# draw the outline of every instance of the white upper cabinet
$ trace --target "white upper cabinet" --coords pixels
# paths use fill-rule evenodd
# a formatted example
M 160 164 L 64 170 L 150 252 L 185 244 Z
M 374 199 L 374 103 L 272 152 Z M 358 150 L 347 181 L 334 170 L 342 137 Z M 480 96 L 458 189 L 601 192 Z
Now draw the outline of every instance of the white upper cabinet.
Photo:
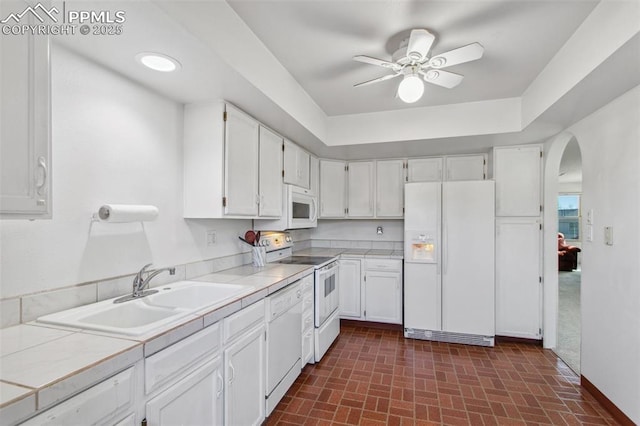
M 345 188 L 346 170 L 345 172 L 346 163 L 342 161 L 328 160 L 320 160 L 320 218 L 344 218 L 346 213 L 345 200 Z
M 375 181 L 374 170 L 374 162 L 368 161 L 366 162 L 350 162 L 347 167 L 348 195 L 348 200 L 347 213 L 348 217 L 374 217 L 374 185 Z
M 494 177 L 496 184 L 496 216 L 540 216 L 542 208 L 541 198 L 542 178 L 542 149 L 540 145 L 526 145 L 522 146 L 498 147 L 494 148 Z
M 407 162 L 407 182 L 427 182 L 442 181 L 443 162 L 443 157 L 432 157 L 430 158 L 423 158 L 409 159 Z
M 259 211 L 259 175 L 258 171 L 259 163 L 259 123 L 251 117 L 231 105 L 227 105 L 226 109 L 225 152 L 225 215 L 257 216 Z
M 444 180 L 451 181 L 474 180 L 482 180 L 486 179 L 486 172 L 487 156 L 484 154 L 479 154 L 475 155 L 455 156 L 447 156 L 445 159 L 445 169 L 446 171 Z
M 28 32 L 24 35 L 3 35 L 0 40 L 0 218 L 51 219 L 51 179 L 50 90 L 49 37 L 42 35 L 31 36 Z M 6 17 L 12 12 L 18 13 L 25 9 L 26 3 L 22 1 L 4 1 L 0 2 L 0 16 Z M 32 25 L 38 24 L 33 14 L 26 14 L 20 23 Z
M 309 189 L 310 187 L 310 154 L 295 144 L 288 140 L 285 140 L 284 145 L 284 183 L 291 184 Z
M 376 217 L 381 218 L 403 218 L 404 202 L 405 164 L 404 160 L 385 160 L 376 162 Z
M 280 217 L 282 214 L 282 179 L 281 175 L 282 169 L 282 148 L 283 140 L 279 135 L 260 125 L 259 138 L 259 189 L 260 193 L 259 216 L 264 217 Z
M 233 106 L 222 101 L 186 104 L 184 124 L 184 218 L 240 218 L 281 217 L 282 201 L 282 137 L 262 126 L 254 119 Z
M 314 156 L 310 156 L 310 190 L 312 194 L 317 196 L 319 193 L 319 184 L 320 186 L 319 180 L 320 178 L 319 173 L 319 159 Z

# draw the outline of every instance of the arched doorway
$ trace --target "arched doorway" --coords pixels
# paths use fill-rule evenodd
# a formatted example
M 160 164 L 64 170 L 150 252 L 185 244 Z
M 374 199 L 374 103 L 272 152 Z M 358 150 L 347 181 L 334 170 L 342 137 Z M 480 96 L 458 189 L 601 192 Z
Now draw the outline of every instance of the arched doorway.
M 558 195 L 561 191 L 561 187 L 566 189 L 566 185 L 560 185 L 561 163 L 567 147 L 571 142 L 572 150 L 579 149 L 579 141 L 570 132 L 562 132 L 547 143 L 545 147 L 544 184 L 544 214 L 543 252 L 544 266 L 543 321 L 544 337 L 543 342 L 544 346 L 557 352 L 558 336 L 559 281 L 558 228 L 559 224 L 558 205 Z
M 557 225 L 558 237 L 558 291 L 557 340 L 555 352 L 575 373 L 580 374 L 581 309 L 580 311 L 581 257 L 580 253 L 583 239 L 581 226 L 582 164 L 580 148 L 574 137 L 566 145 L 561 158 L 558 175 L 557 211 L 558 217 Z

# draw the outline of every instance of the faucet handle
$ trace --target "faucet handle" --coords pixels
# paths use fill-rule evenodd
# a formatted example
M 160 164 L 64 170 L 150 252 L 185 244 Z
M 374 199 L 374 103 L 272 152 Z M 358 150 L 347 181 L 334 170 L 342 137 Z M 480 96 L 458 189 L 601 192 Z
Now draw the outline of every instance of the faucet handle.
M 147 263 L 149 264 L 144 265 L 139 272 L 139 274 L 141 274 L 145 272 L 146 272 L 146 270 L 154 264 L 151 263 Z
M 140 283 L 142 282 L 142 274 L 144 274 L 149 267 L 152 266 L 152 262 L 148 264 L 144 265 L 135 276 L 133 282 L 134 288 Z

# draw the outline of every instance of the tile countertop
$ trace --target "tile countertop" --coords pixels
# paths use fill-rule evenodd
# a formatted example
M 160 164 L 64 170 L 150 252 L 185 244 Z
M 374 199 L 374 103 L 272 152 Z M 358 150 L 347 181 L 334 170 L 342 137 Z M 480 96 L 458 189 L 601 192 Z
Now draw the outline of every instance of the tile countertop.
M 230 283 L 247 285 L 247 292 L 212 310 L 204 310 L 173 324 L 143 336 L 132 337 L 55 326 L 32 322 L 0 330 L 0 424 L 13 424 L 32 416 L 37 411 L 44 410 L 82 390 L 90 387 L 144 358 L 220 320 L 313 272 L 313 267 L 308 265 L 291 265 L 269 264 L 264 267 L 242 266 L 195 278 L 191 280 L 215 283 Z
M 347 248 L 342 249 L 336 248 L 312 248 L 294 252 L 294 255 L 311 256 L 343 256 L 353 258 L 382 257 L 396 259 L 403 259 L 403 250 L 381 249 L 369 249 Z

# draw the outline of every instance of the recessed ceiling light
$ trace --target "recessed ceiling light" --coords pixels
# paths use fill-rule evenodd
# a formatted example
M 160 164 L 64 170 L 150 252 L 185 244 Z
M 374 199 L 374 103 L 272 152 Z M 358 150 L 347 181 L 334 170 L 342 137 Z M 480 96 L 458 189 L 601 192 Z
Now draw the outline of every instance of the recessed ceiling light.
M 142 64 L 149 68 L 157 71 L 166 72 L 171 72 L 181 68 L 181 64 L 175 59 L 166 55 L 158 53 L 152 52 L 143 52 L 136 55 L 136 59 Z

